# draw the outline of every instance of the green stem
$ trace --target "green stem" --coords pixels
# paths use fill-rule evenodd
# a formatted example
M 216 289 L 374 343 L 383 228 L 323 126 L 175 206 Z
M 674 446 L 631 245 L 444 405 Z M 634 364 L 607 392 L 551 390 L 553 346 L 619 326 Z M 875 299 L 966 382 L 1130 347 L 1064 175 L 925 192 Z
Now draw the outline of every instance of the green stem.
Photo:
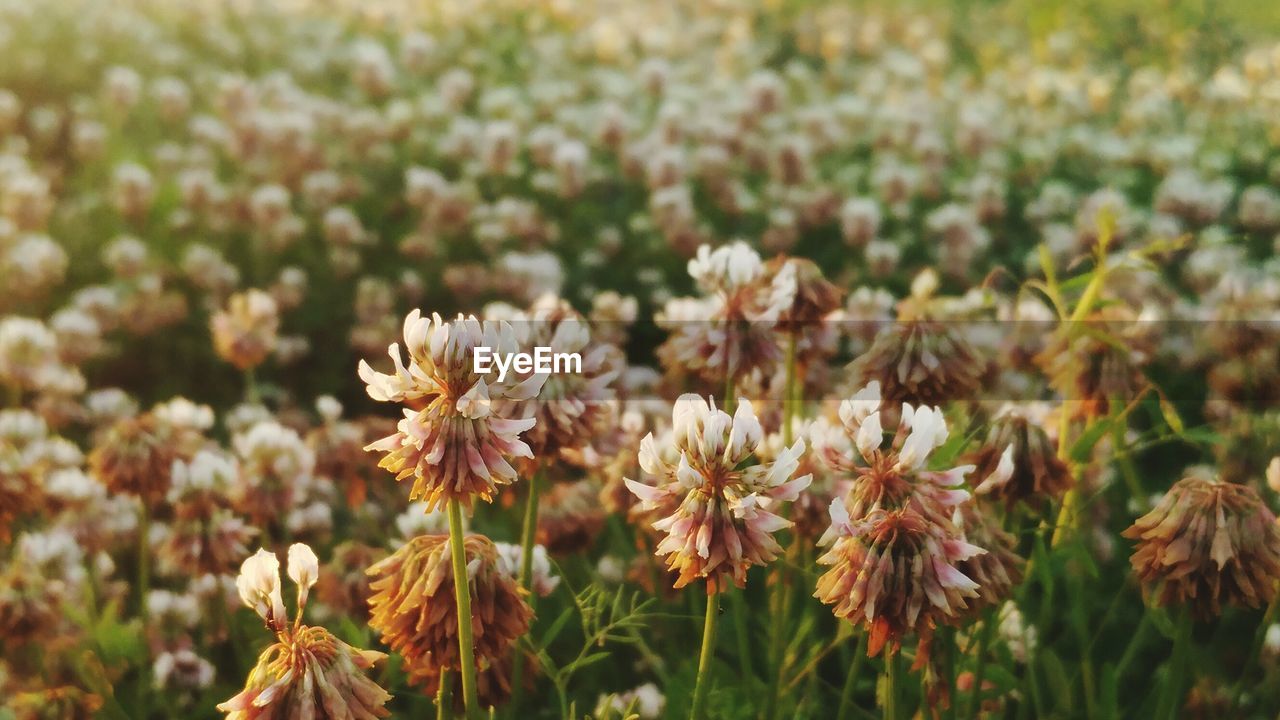
M 789 615 L 789 601 L 790 573 L 787 564 L 780 567 L 780 574 L 772 590 L 771 606 L 774 613 L 774 620 L 770 625 L 769 667 L 772 671 L 768 693 L 761 716 L 762 720 L 774 720 L 777 710 L 783 670 L 784 637 L 787 631 Z M 788 336 L 786 356 L 782 422 L 783 445 L 788 447 L 793 443 L 795 404 L 796 358 L 798 335 L 793 333 Z M 795 548 L 794 544 L 788 551 L 788 558 L 792 555 Z
M 843 686 L 837 711 L 836 720 L 846 720 L 853 706 L 852 700 L 856 684 L 856 681 L 865 662 L 866 654 L 867 634 L 862 634 L 859 639 L 853 661 L 852 661 Z
M 740 668 L 745 682 L 749 678 L 754 678 L 754 671 L 751 660 L 753 654 L 748 633 L 749 629 L 747 614 L 747 600 L 744 590 L 738 590 L 730 596 L 730 600 L 739 654 Z
M 1073 484 L 1064 494 L 1062 504 L 1052 532 L 1050 547 L 1055 548 L 1066 538 L 1068 526 L 1074 526 L 1077 518 L 1078 490 Z M 1068 408 L 1068 401 L 1064 400 L 1059 418 L 1058 456 L 1070 469 L 1071 465 L 1068 438 L 1070 430 L 1070 418 Z
M 260 403 L 260 396 L 258 386 L 256 380 L 256 373 L 254 367 L 249 367 L 244 371 L 245 381 L 246 400 L 250 405 Z
M 736 399 L 735 390 L 735 382 L 733 376 L 728 376 L 726 379 L 724 400 L 723 401 L 723 411 L 732 415 L 735 409 L 735 403 Z
M 150 550 L 149 541 L 151 513 L 146 500 L 141 498 L 142 506 L 139 521 L 137 584 L 139 596 L 139 610 L 144 628 L 147 624 L 148 618 L 148 598 L 150 586 Z
M 714 653 L 715 638 L 720 606 L 720 591 L 709 584 L 703 632 L 702 644 L 694 693 L 690 711 L 690 720 L 700 720 L 704 717 L 703 710 L 710 683 L 710 667 Z
M 535 471 L 529 475 L 528 492 L 522 531 L 522 554 L 518 585 L 530 591 L 539 505 L 539 472 Z M 512 697 L 510 705 L 510 711 L 513 717 L 518 715 L 518 709 L 523 699 L 524 687 L 525 654 L 517 651 L 513 660 L 512 681 Z M 532 606 L 535 596 L 531 591 L 527 598 Z
M 452 680 L 450 671 L 447 668 L 441 671 L 439 682 L 439 686 L 436 699 L 436 705 L 437 711 L 436 716 L 437 720 L 448 720 L 451 716 L 451 712 L 449 707 L 451 700 L 451 684 Z
M 975 718 L 980 708 L 980 700 L 986 667 L 986 656 L 996 628 L 995 617 L 995 610 L 990 610 L 983 621 L 978 637 L 978 643 L 976 651 L 974 677 L 965 717 Z
M 465 542 L 462 524 L 461 506 L 457 498 L 451 498 L 448 503 L 448 515 L 453 576 L 454 580 L 458 622 L 458 634 L 463 694 L 467 717 L 472 718 L 478 717 L 478 707 L 476 680 L 476 666 L 473 641 L 470 591 L 465 553 Z
M 885 679 L 883 709 L 883 720 L 898 720 L 897 710 L 898 678 L 898 662 L 897 653 L 886 651 L 885 660 Z
M 788 447 L 792 444 L 794 431 L 793 424 L 796 407 L 796 357 L 798 336 L 795 332 L 788 336 L 786 355 L 782 432 L 784 446 Z
M 1259 626 L 1255 632 L 1246 663 L 1232 691 L 1232 706 L 1236 715 L 1240 715 L 1240 705 L 1245 684 L 1257 665 L 1265 637 L 1268 629 L 1273 622 L 1280 607 L 1280 594 L 1276 594 L 1271 601 L 1265 611 Z
M 1192 623 L 1189 609 L 1184 607 L 1181 611 L 1177 624 L 1172 653 L 1170 673 L 1155 716 L 1156 720 L 1176 720 L 1182 704 L 1190 655 Z

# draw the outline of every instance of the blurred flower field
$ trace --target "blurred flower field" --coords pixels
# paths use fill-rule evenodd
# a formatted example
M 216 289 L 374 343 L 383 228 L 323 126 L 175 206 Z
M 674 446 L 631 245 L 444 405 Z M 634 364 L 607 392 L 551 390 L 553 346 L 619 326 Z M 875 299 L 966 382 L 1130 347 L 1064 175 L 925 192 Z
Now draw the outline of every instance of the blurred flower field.
M 1280 14 L 1249 3 L 986 3 L 687 2 L 183 0 L 0 2 L 0 720 L 131 718 L 358 720 L 376 717 L 622 719 L 1274 718 L 1280 711 L 1280 151 Z M 546 347 L 579 360 L 565 369 L 477 367 L 477 348 L 508 357 Z

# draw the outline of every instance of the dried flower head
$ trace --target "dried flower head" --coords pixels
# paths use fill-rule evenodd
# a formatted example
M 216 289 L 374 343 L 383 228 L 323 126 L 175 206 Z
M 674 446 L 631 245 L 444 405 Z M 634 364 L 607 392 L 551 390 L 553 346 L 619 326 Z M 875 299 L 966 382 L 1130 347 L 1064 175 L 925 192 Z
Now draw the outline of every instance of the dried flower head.
M 226 309 L 214 315 L 211 324 L 215 351 L 221 358 L 242 370 L 251 369 L 261 364 L 274 351 L 279 325 L 279 314 L 277 304 L 270 294 L 255 288 L 245 292 L 232 295 Z
M 382 641 L 403 656 L 410 682 L 432 686 L 442 670 L 460 670 L 458 623 L 448 535 L 423 535 L 409 541 L 389 557 L 367 569 L 372 581 L 373 596 L 369 599 L 370 626 L 381 634 Z M 471 595 L 472 625 L 478 677 L 482 677 L 509 658 L 516 639 L 527 631 L 533 614 L 514 578 L 502 571 L 494 542 L 481 535 L 469 535 L 464 542 Z M 507 687 L 508 679 L 491 676 L 497 687 Z
M 675 586 L 679 588 L 698 578 L 707 578 L 709 592 L 730 577 L 740 587 L 745 584 L 747 570 L 754 565 L 766 565 L 775 559 L 780 547 L 771 534 L 792 524 L 772 511 L 782 502 L 792 502 L 811 481 L 809 474 L 792 479 L 806 446 L 802 440 L 780 451 L 773 462 L 741 467 L 755 452 L 764 435 L 750 403 L 742 400 L 732 418 L 698 395 L 684 394 L 674 404 L 672 441 L 678 457 L 673 464 L 658 451 L 652 434 L 647 435 L 640 446 L 639 461 L 644 472 L 657 478 L 656 487 L 627 478 L 626 485 L 641 501 L 641 508 L 649 510 L 678 505 L 672 514 L 653 523 L 653 528 L 665 534 L 655 554 L 667 557 L 668 569 L 679 573 Z
M 461 316 L 453 322 L 444 322 L 438 314 L 427 320 L 416 309 L 405 318 L 404 337 L 410 360 L 408 367 L 403 364 L 398 344 L 391 344 L 389 352 L 396 367 L 393 375 L 378 373 L 362 360 L 359 371 L 373 400 L 406 404 L 397 432 L 365 447 L 385 454 L 378 464 L 395 474 L 398 481 L 413 478 L 412 500 L 423 499 L 431 510 L 455 498 L 469 508 L 475 496 L 491 502 L 498 485 L 513 483 L 517 475 L 509 460 L 518 457 L 532 458 L 530 447 L 518 437 L 536 424 L 536 419 L 501 415 L 516 410 L 509 401 L 529 400 L 539 392 L 547 376 L 536 374 L 516 384 L 497 380 L 496 372 L 485 375 L 474 373 L 473 350 L 478 346 L 489 347 L 495 354 L 516 352 L 519 346 L 509 324 Z
M 1021 500 L 1039 508 L 1045 501 L 1058 500 L 1073 483 L 1072 475 L 1043 428 L 1026 414 L 1011 406 L 1000 413 L 991 423 L 985 440 L 974 456 L 975 475 L 983 479 L 974 490 L 976 494 L 988 496 L 1012 505 Z
M 189 444 L 174 427 L 162 422 L 152 412 L 137 417 L 121 419 L 99 438 L 88 458 L 90 473 L 112 492 L 137 496 L 149 505 L 154 505 L 164 499 L 169 490 L 173 463 Z
M 874 381 L 880 382 L 885 400 L 891 404 L 906 403 L 934 405 L 972 397 L 978 389 L 986 366 L 972 346 L 955 327 L 944 321 L 901 318 L 897 321 L 881 330 L 869 349 L 848 367 L 853 380 L 858 386 Z
M 274 554 L 261 550 L 244 562 L 236 584 L 243 602 L 263 618 L 278 640 L 261 654 L 242 691 L 217 707 L 231 720 L 246 720 L 280 718 L 346 718 L 366 720 L 388 716 L 384 706 L 391 696 L 364 674 L 378 661 L 385 657 L 384 653 L 356 649 L 337 638 L 324 628 L 303 625 L 302 616 L 308 593 L 318 577 L 318 560 L 307 545 L 294 544 L 289 551 L 287 572 L 298 588 L 298 618 L 290 625 L 281 599 L 279 562 Z
M 334 547 L 332 559 L 324 567 L 316 587 L 316 599 L 330 610 L 344 616 L 351 616 L 367 620 L 369 608 L 368 601 L 372 594 L 371 581 L 365 569 L 386 557 L 387 551 L 352 541 L 347 541 Z
M 1219 615 L 1223 603 L 1255 608 L 1268 604 L 1275 595 L 1280 571 L 1280 534 L 1275 517 L 1250 486 L 1197 477 L 1187 477 L 1174 484 L 1150 512 L 1137 520 L 1121 534 L 1137 543 L 1130 562 L 1147 591 L 1159 605 L 1188 605 L 1200 619 Z
M 1035 358 L 1054 389 L 1063 397 L 1073 401 L 1070 406 L 1073 413 L 1083 417 L 1096 417 L 1107 414 L 1111 401 L 1128 402 L 1145 383 L 1141 368 L 1149 361 L 1154 349 L 1154 340 L 1148 335 L 1151 323 L 1141 322 L 1137 313 L 1126 305 L 1107 305 L 1085 320 L 1062 322 L 1051 335 L 1044 350 Z
M 821 268 L 814 262 L 805 258 L 779 256 L 765 263 L 766 274 L 771 280 L 770 286 L 776 288 L 781 297 L 791 296 L 791 302 L 782 308 L 778 315 L 777 326 L 780 331 L 792 333 L 819 323 L 831 312 L 842 305 L 842 292 L 824 277 Z

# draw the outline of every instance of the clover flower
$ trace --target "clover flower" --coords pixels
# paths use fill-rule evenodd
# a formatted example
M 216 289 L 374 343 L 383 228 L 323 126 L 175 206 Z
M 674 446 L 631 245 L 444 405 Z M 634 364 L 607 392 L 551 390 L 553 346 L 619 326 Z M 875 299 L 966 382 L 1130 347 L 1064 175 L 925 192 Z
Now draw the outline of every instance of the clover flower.
M 983 478 L 974 490 L 975 494 L 988 496 L 1012 505 L 1022 500 L 1037 507 L 1045 502 L 1059 499 L 1074 482 L 1068 467 L 1059 457 L 1045 430 L 1023 411 L 1011 406 L 1001 411 L 992 422 L 982 445 L 973 457 L 977 476 Z
M 537 461 L 545 462 L 583 448 L 598 432 L 615 395 L 612 385 L 625 365 L 620 349 L 606 343 L 592 342 L 590 325 L 564 301 L 552 296 L 542 296 L 527 312 L 515 315 L 510 322 L 523 350 L 530 352 L 536 347 L 550 347 L 556 353 L 579 353 L 581 357 L 581 372 L 552 374 L 547 376 L 537 394 L 527 399 L 499 402 L 501 416 L 534 420 L 535 424 L 524 433 L 523 437 Z M 517 380 L 526 380 L 532 373 L 518 374 Z
M 672 414 L 672 440 L 677 458 L 673 464 L 659 452 L 651 432 L 641 443 L 639 460 L 642 471 L 657 478 L 657 487 L 626 478 L 626 486 L 641 500 L 640 507 L 647 510 L 676 505 L 674 513 L 653 523 L 652 527 L 665 535 L 655 553 L 666 557 L 668 569 L 679 574 L 674 586 L 679 588 L 696 579 L 707 579 L 709 592 L 730 578 L 740 587 L 745 584 L 747 570 L 754 565 L 766 565 L 774 560 L 781 549 L 772 534 L 792 524 L 774 512 L 780 503 L 794 501 L 812 480 L 809 474 L 793 479 L 806 444 L 801 440 L 779 452 L 773 462 L 740 467 L 754 454 L 764 435 L 750 402 L 742 401 L 732 417 L 697 395 L 685 394 L 676 401 Z
M 606 513 L 599 503 L 599 487 L 589 480 L 555 484 L 542 499 L 542 508 L 537 521 L 536 542 L 553 555 L 561 556 L 591 550 L 606 521 Z
M 498 380 L 496 371 L 485 376 L 475 373 L 471 354 L 477 346 L 490 347 L 495 354 L 517 352 L 518 344 L 510 326 L 506 322 L 480 321 L 474 317 L 459 316 L 454 322 L 444 322 L 438 314 L 427 320 L 416 309 L 405 318 L 404 337 L 410 361 L 405 367 L 397 343 L 388 350 L 396 367 L 393 375 L 376 372 L 362 360 L 359 371 L 371 398 L 385 402 L 401 402 L 407 406 L 394 434 L 368 444 L 365 449 L 385 453 L 378 465 L 395 474 L 397 480 L 414 479 L 410 499 L 425 501 L 429 510 L 441 507 L 454 497 L 469 509 L 475 496 L 490 502 L 499 486 L 515 482 L 517 475 L 510 459 L 532 457 L 531 449 L 519 436 L 536 425 L 536 418 L 518 418 L 500 414 L 518 409 L 505 401 L 528 400 L 538 393 L 547 377 L 538 373 L 516 384 Z
M 137 417 L 124 418 L 116 422 L 96 443 L 88 458 L 90 473 L 111 492 L 137 496 L 149 505 L 155 505 L 163 500 L 169 492 L 173 463 L 192 450 L 198 440 L 198 434 L 167 424 L 151 412 Z
M 216 707 L 231 720 L 307 717 L 347 718 L 363 720 L 385 717 L 390 713 L 383 707 L 392 697 L 364 674 L 384 657 L 384 653 L 357 649 L 340 640 L 324 628 L 303 625 L 302 618 L 309 590 L 317 582 L 319 569 L 317 558 L 310 548 L 300 543 L 289 548 L 287 572 L 298 588 L 297 619 L 290 625 L 281 597 L 279 562 L 275 555 L 264 550 L 245 560 L 236 583 L 242 601 L 262 618 L 278 640 L 260 655 L 241 692 Z
M 968 603 L 971 614 L 975 615 L 988 607 L 994 607 L 1008 600 L 1017 586 L 1022 581 L 1025 562 L 1017 553 L 1016 536 L 1002 529 L 987 507 L 972 500 L 958 505 L 953 519 L 956 526 L 961 529 L 960 538 L 986 551 L 959 562 L 956 566 L 957 570 L 977 583 L 978 596 Z
M 233 295 L 229 300 L 226 309 L 215 314 L 211 321 L 214 349 L 221 358 L 242 370 L 252 369 L 264 362 L 275 348 L 279 325 L 279 316 L 277 304 L 269 294 L 256 289 Z
M 560 577 L 553 574 L 547 548 L 541 545 L 535 545 L 532 552 L 531 575 L 529 589 L 539 597 L 549 596 L 560 583 Z M 495 542 L 498 553 L 498 567 L 510 577 L 518 580 L 522 562 L 523 548 L 518 544 Z
M 687 299 L 670 302 L 658 320 L 673 333 L 658 351 L 665 364 L 690 370 L 708 381 L 722 384 L 729 378 L 738 379 L 757 371 L 769 375 L 783 355 L 772 330 L 781 313 L 793 304 L 796 288 L 794 271 L 780 272 L 766 281 L 764 265 L 757 254 L 745 242 L 739 241 L 712 251 L 708 245 L 699 246 L 697 255 L 688 264 L 689 273 L 707 296 L 692 313 Z
M 831 567 L 818 580 L 814 597 L 831 606 L 835 616 L 864 627 L 869 634 L 868 656 L 876 655 L 887 645 L 895 653 L 906 635 L 916 634 L 922 651 L 915 662 L 918 668 L 928 656 L 928 644 L 937 625 L 954 622 L 969 608 L 968 601 L 979 597 L 978 584 L 958 569 L 959 564 L 986 551 L 957 537 L 952 527 L 938 523 L 909 505 L 897 510 L 873 509 L 860 520 L 853 520 L 839 498 L 830 505 L 832 525 L 824 539 L 831 546 L 817 561 Z
M 880 383 L 873 381 L 839 404 L 839 426 L 823 418 L 811 426 L 810 433 L 816 456 L 840 479 L 850 483 L 844 504 L 850 516 L 858 520 L 876 509 L 897 510 L 910 506 L 923 515 L 943 524 L 948 523 L 952 508 L 967 500 L 970 495 L 961 486 L 965 476 L 975 468 L 970 464 L 943 471 L 927 470 L 927 460 L 932 452 L 946 442 L 949 435 L 944 415 L 938 407 L 902 405 L 895 432 L 888 446 L 884 444 L 885 430 L 882 425 L 882 415 L 892 408 L 881 398 Z
M 1257 608 L 1270 602 L 1277 591 L 1276 581 L 1280 576 L 1280 534 L 1275 517 L 1250 486 L 1197 477 L 1188 477 L 1176 482 L 1151 511 L 1137 520 L 1121 536 L 1137 541 L 1130 561 L 1145 590 L 1158 605 L 1188 605 L 1200 619 L 1220 615 L 1223 603 Z
M 457 613 L 454 601 L 455 583 L 451 565 L 448 535 L 423 535 L 409 541 L 389 557 L 368 568 L 373 594 L 369 600 L 370 626 L 381 634 L 382 641 L 403 657 L 410 682 L 420 684 L 435 682 L 442 670 L 461 670 Z M 468 535 L 465 542 L 477 670 L 480 676 L 510 657 L 516 639 L 527 631 L 533 614 L 514 578 L 501 569 L 498 551 L 493 542 L 481 535 Z M 495 689 L 509 688 L 509 679 L 491 677 L 501 681 Z

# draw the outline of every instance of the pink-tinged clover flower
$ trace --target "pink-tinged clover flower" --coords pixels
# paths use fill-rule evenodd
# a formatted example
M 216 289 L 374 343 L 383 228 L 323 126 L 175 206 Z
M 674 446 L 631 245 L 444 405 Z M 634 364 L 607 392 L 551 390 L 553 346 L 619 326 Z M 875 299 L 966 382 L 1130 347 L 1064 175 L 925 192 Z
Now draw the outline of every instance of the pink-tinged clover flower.
M 655 529 L 665 534 L 655 553 L 666 557 L 669 570 L 679 574 L 674 585 L 679 588 L 698 578 L 706 578 L 709 589 L 718 588 L 729 575 L 739 587 L 744 586 L 748 568 L 773 562 L 781 548 L 771 534 L 792 524 L 774 512 L 780 503 L 794 501 L 811 480 L 811 474 L 793 478 L 806 445 L 802 440 L 780 451 L 773 462 L 746 465 L 763 439 L 763 431 L 750 403 L 743 400 L 732 417 L 697 395 L 685 394 L 674 403 L 671 441 L 676 452 L 663 456 L 650 434 L 642 441 L 639 456 L 640 469 L 656 478 L 656 486 L 626 479 L 626 486 L 639 498 L 643 509 L 676 507 L 673 513 L 653 523 Z
M 538 373 L 518 381 L 499 381 L 496 370 L 487 374 L 474 373 L 473 354 L 476 347 L 487 347 L 495 354 L 514 353 L 520 349 L 512 329 L 506 322 L 484 321 L 466 315 L 445 323 L 437 313 L 427 320 L 415 309 L 404 321 L 404 339 L 410 362 L 405 366 L 398 343 L 388 349 L 396 370 L 391 374 L 378 373 L 362 360 L 358 371 L 372 399 L 405 404 L 404 417 L 398 424 L 396 432 L 365 447 L 385 454 L 378 464 L 396 475 L 397 480 L 414 479 L 410 499 L 426 501 L 428 511 L 445 505 L 451 497 L 470 508 L 474 495 L 490 502 L 498 486 L 514 482 L 518 476 L 510 461 L 514 458 L 532 458 L 532 450 L 519 436 L 534 426 L 537 419 L 514 417 L 518 402 L 537 396 L 548 376 Z

